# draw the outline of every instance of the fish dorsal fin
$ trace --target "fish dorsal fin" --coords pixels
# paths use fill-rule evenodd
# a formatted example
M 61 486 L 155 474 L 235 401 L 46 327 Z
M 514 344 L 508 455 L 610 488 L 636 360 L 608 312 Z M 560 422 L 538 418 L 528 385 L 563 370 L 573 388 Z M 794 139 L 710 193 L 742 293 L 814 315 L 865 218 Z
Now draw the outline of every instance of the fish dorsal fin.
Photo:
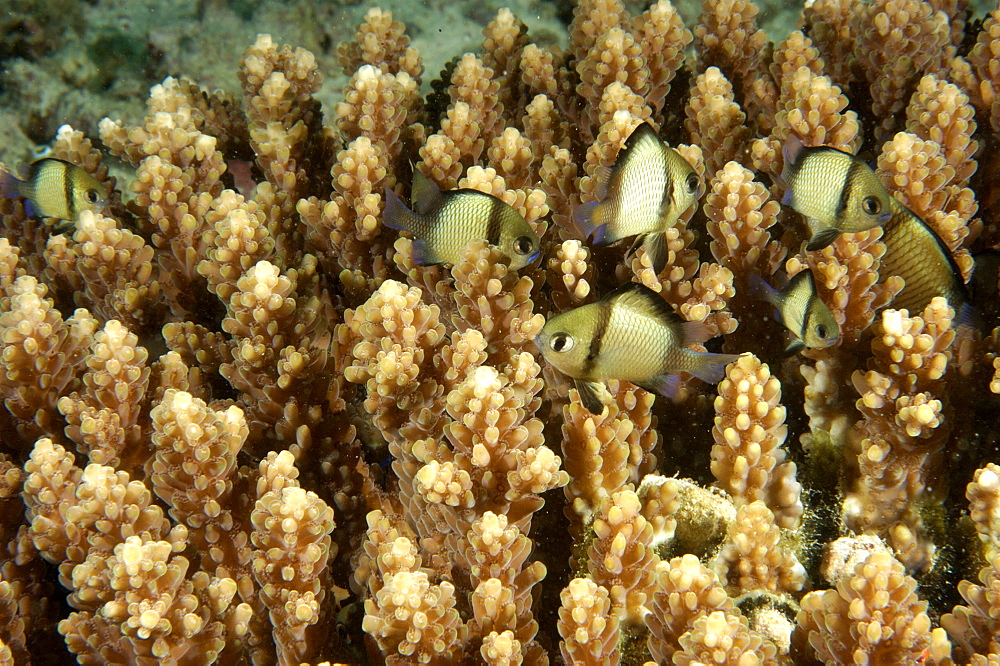
M 613 169 L 607 166 L 599 166 L 594 170 L 593 178 L 597 184 L 595 191 L 596 201 L 601 202 L 605 200 L 608 194 L 608 188 Z
M 626 140 L 622 150 L 625 156 L 649 150 L 660 152 L 664 150 L 663 142 L 650 124 L 645 121 L 636 127 Z M 624 163 L 623 156 L 621 152 L 616 160 L 616 164 Z
M 634 312 L 662 320 L 671 325 L 678 325 L 686 323 L 659 294 L 643 284 L 631 282 L 616 289 L 604 298 L 611 305 L 624 307 Z
M 413 177 L 411 195 L 411 205 L 414 213 L 421 215 L 427 215 L 431 213 L 441 206 L 443 202 L 442 191 L 434 181 L 417 169 L 413 173 Z

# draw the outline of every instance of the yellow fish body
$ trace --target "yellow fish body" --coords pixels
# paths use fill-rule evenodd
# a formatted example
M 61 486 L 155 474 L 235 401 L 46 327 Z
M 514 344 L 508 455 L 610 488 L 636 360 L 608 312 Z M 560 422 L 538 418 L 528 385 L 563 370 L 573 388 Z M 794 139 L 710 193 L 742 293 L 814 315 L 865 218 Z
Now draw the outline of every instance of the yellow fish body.
M 66 220 L 75 220 L 84 210 L 101 211 L 107 203 L 107 191 L 99 181 L 81 167 L 55 158 L 44 158 L 30 164 L 25 170 L 24 179 L 20 180 L 7 173 L 0 174 L 0 194 L 7 197 L 22 197 L 29 202 L 31 215 Z
M 791 207 L 805 217 L 812 234 L 806 250 L 813 251 L 823 249 L 843 233 L 857 233 L 885 224 L 891 216 L 891 195 L 871 168 L 856 156 L 830 147 L 805 147 L 796 135 L 790 134 L 784 146 L 784 167 L 780 180 L 784 182 L 786 190 L 782 203 Z
M 750 275 L 750 287 L 752 296 L 770 303 L 775 307 L 782 323 L 797 337 L 785 350 L 789 354 L 795 353 L 804 347 L 815 349 L 827 348 L 837 343 L 839 339 L 839 327 L 835 317 L 826 304 L 818 295 L 811 271 L 803 270 L 791 278 L 786 286 L 780 291 L 776 290 L 755 274 Z
M 413 260 L 417 265 L 454 264 L 460 260 L 461 252 L 470 241 L 483 237 L 510 258 L 510 270 L 517 270 L 534 261 L 539 255 L 539 239 L 525 219 L 512 207 L 497 197 L 471 189 L 441 191 L 435 183 L 419 172 L 415 170 L 412 196 L 413 210 L 409 209 L 390 188 L 385 189 L 385 208 L 382 221 L 388 227 L 409 232 L 415 236 L 413 247 Z
M 630 283 L 615 290 L 597 302 L 576 308 L 549 319 L 535 341 L 544 358 L 557 369 L 574 379 L 584 405 L 591 413 L 598 414 L 603 410 L 601 395 L 606 379 L 623 380 L 670 397 L 676 392 L 679 379 L 676 373 L 687 372 L 709 383 L 716 383 L 722 378 L 725 364 L 736 360 L 738 356 L 698 352 L 685 348 L 690 344 L 703 342 L 711 336 L 704 323 L 683 321 L 658 294 L 642 284 Z
M 612 169 L 602 169 L 598 174 L 601 184 L 598 193 L 599 201 L 580 205 L 574 211 L 574 217 L 587 237 L 593 236 L 596 246 L 609 245 L 627 237 L 638 236 L 632 249 L 641 244 L 650 257 L 654 269 L 658 274 L 665 265 L 667 256 L 665 232 L 675 225 L 679 217 L 700 198 L 704 191 L 703 183 L 691 165 L 674 149 L 663 142 L 649 123 L 643 122 L 632 132 L 619 152 Z
M 893 216 L 885 225 L 882 240 L 886 247 L 886 251 L 882 258 L 879 273 L 881 281 L 896 274 L 904 279 L 905 287 L 893 300 L 890 306 L 896 309 L 907 309 L 912 317 L 919 315 L 934 296 L 944 296 L 957 314 L 969 300 L 968 294 L 959 269 L 947 247 L 937 234 L 918 216 L 903 204 L 893 199 Z

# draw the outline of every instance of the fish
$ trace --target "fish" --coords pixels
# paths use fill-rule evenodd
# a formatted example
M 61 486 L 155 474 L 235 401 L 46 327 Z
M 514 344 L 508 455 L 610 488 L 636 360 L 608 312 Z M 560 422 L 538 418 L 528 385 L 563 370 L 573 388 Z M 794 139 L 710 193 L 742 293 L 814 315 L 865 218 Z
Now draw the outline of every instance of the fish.
M 856 233 L 884 225 L 892 216 L 891 195 L 871 167 L 855 156 L 831 147 L 805 147 L 798 136 L 790 134 L 783 147 L 784 167 L 779 180 L 786 188 L 782 204 L 789 206 L 806 218 L 812 235 L 806 247 L 808 251 L 822 250 L 843 233 Z
M 818 295 L 811 271 L 803 270 L 791 278 L 782 290 L 776 290 L 759 276 L 751 273 L 749 280 L 750 293 L 753 297 L 771 304 L 776 308 L 780 321 L 797 337 L 785 349 L 786 354 L 792 355 L 804 348 L 823 349 L 835 345 L 839 339 L 839 327 L 835 317 L 826 304 Z
M 534 341 L 548 363 L 573 379 L 584 407 L 593 414 L 599 414 L 605 409 L 601 396 L 608 394 L 604 382 L 611 379 L 623 380 L 668 397 L 675 396 L 679 383 L 678 373 L 687 372 L 713 385 L 723 378 L 725 365 L 740 358 L 734 355 L 699 352 L 685 348 L 690 344 L 701 343 L 713 336 L 705 323 L 684 321 L 659 294 L 642 284 L 629 283 L 611 292 L 600 300 L 557 315 L 548 320 Z
M 618 153 L 613 167 L 599 169 L 596 175 L 599 182 L 596 202 L 584 203 L 574 209 L 574 218 L 587 239 L 593 236 L 596 246 L 609 245 L 628 237 L 637 236 L 630 253 L 642 245 L 650 259 L 654 270 L 659 274 L 665 267 L 668 255 L 665 232 L 674 226 L 682 214 L 704 194 L 704 184 L 695 170 L 676 150 L 663 142 L 649 123 L 643 122 L 631 133 Z
M 482 237 L 510 258 L 510 270 L 517 270 L 536 260 L 540 253 L 539 237 L 524 218 L 512 207 L 497 197 L 472 189 L 441 190 L 434 182 L 419 171 L 414 171 L 411 211 L 391 188 L 385 188 L 385 209 L 381 220 L 387 227 L 411 233 L 415 238 L 413 245 L 413 260 L 417 265 L 454 264 L 460 262 L 461 252 L 470 241 Z
M 907 309 L 911 316 L 919 315 L 935 295 L 945 297 L 957 314 L 960 321 L 970 320 L 971 300 L 960 270 L 944 242 L 925 221 L 902 203 L 893 198 L 893 216 L 884 226 L 882 240 L 886 247 L 879 269 L 880 281 L 892 276 L 900 276 L 906 281 L 902 291 L 896 295 L 891 304 L 894 309 Z
M 29 215 L 64 220 L 76 220 L 80 213 L 88 210 L 96 212 L 104 209 L 108 200 L 107 191 L 103 184 L 81 167 L 56 158 L 45 158 L 34 162 L 23 169 L 22 180 L 6 172 L 0 172 L 0 196 L 11 198 L 16 197 L 27 199 Z

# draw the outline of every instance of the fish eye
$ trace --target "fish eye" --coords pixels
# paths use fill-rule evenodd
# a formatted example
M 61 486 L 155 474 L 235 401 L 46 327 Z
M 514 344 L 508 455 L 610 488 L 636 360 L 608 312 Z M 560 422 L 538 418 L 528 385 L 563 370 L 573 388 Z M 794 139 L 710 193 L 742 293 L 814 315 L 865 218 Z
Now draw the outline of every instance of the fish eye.
M 566 352 L 572 349 L 574 342 L 572 337 L 565 333 L 557 333 L 550 339 L 550 346 L 552 350 L 558 353 Z
M 699 184 L 699 179 L 696 173 L 690 173 L 687 177 L 685 183 L 688 192 L 693 194 L 698 190 Z
M 528 236 L 520 236 L 513 241 L 513 248 L 516 253 L 520 255 L 527 255 L 531 253 L 533 249 L 533 244 Z
M 881 202 L 873 195 L 869 195 L 862 200 L 862 208 L 865 213 L 869 215 L 877 215 L 881 209 Z
M 87 202 L 91 204 L 95 204 L 99 201 L 99 197 L 98 192 L 94 189 L 88 189 L 85 193 L 85 198 Z
M 828 333 L 826 326 L 822 324 L 817 326 L 816 331 L 817 335 L 821 338 L 824 339 L 827 337 Z

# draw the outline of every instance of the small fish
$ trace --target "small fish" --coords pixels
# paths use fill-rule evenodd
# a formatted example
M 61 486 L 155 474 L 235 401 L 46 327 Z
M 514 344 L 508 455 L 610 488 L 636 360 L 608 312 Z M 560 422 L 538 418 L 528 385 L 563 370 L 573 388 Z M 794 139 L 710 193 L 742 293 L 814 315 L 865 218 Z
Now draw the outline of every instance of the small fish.
M 805 147 L 798 136 L 790 134 L 783 148 L 785 166 L 780 179 L 787 187 L 782 203 L 790 206 L 805 217 L 813 235 L 805 248 L 809 251 L 822 250 L 843 233 L 857 233 L 885 224 L 892 215 L 890 204 L 892 197 L 873 170 L 861 160 L 850 154 L 831 147 Z
M 98 211 L 104 208 L 107 203 L 107 191 L 101 183 L 83 168 L 62 160 L 51 158 L 45 158 L 32 163 L 25 169 L 21 180 L 8 173 L 0 172 L 0 197 L 23 197 L 29 204 L 29 215 L 74 221 L 85 210 Z
M 597 246 L 609 245 L 627 237 L 637 236 L 630 252 L 641 245 L 649 256 L 654 270 L 659 274 L 666 264 L 667 252 L 665 232 L 675 225 L 679 217 L 700 198 L 704 191 L 703 183 L 691 165 L 673 148 L 665 144 L 648 123 L 643 122 L 630 135 L 617 156 L 613 168 L 601 168 L 597 174 L 600 184 L 597 194 L 599 201 L 580 205 L 574 211 L 574 218 L 588 238 L 593 235 Z
M 685 348 L 690 344 L 703 342 L 712 336 L 704 323 L 683 321 L 659 294 L 641 284 L 630 283 L 615 290 L 597 302 L 576 308 L 549 319 L 534 342 L 547 361 L 563 373 L 573 378 L 585 408 L 593 414 L 600 414 L 603 410 L 601 395 L 606 392 L 604 381 L 611 379 L 624 380 L 669 397 L 675 395 L 679 382 L 678 372 L 687 372 L 709 383 L 716 383 L 723 377 L 725 365 L 737 359 L 735 355 L 696 352 Z
M 880 281 L 896 274 L 904 279 L 905 287 L 893 300 L 890 307 L 897 309 L 907 309 L 912 317 L 919 315 L 934 296 L 944 296 L 962 321 L 970 318 L 967 306 L 970 300 L 961 272 L 944 242 L 923 220 L 903 204 L 893 199 L 893 216 L 885 226 L 882 241 L 886 247 L 879 270 Z
M 756 274 L 750 276 L 750 292 L 753 297 L 767 302 L 776 307 L 780 321 L 797 337 L 788 346 L 785 351 L 789 355 L 796 353 L 803 348 L 822 349 L 834 345 L 839 339 L 839 326 L 833 314 L 817 293 L 811 271 L 803 270 L 792 277 L 784 288 L 778 291 Z
M 385 210 L 381 221 L 390 228 L 406 231 L 414 235 L 413 260 L 417 265 L 454 264 L 459 261 L 463 248 L 473 239 L 484 238 L 510 258 L 510 270 L 519 270 L 539 257 L 539 239 L 525 219 L 512 207 L 497 197 L 471 189 L 441 191 L 435 183 L 418 171 L 413 172 L 412 212 L 390 188 L 385 189 Z

